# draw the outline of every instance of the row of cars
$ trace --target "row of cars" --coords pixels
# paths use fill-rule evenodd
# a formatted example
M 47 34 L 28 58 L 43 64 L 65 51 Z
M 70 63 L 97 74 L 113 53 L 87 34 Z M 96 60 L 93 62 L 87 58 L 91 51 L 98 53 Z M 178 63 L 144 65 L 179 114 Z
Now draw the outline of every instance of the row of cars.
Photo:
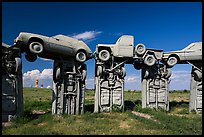
M 125 60 L 125 59 L 129 58 L 131 61 L 131 58 L 136 69 L 140 69 L 143 65 L 149 66 L 153 66 L 156 62 L 156 61 L 160 61 L 169 67 L 173 67 L 176 64 L 186 64 L 189 62 L 193 62 L 191 63 L 197 62 L 202 60 L 202 42 L 198 42 L 192 43 L 185 48 L 181 50 L 166 52 L 162 50 L 146 48 L 147 47 L 143 44 L 141 43 L 137 44 L 134 48 L 134 36 L 124 35 L 119 38 L 115 44 L 98 44 L 96 50 L 97 48 L 96 52 L 98 56 L 98 58 L 102 60 L 102 61 L 106 61 L 110 59 L 111 55 L 115 57 L 117 60 L 117 58 Z
M 129 59 L 131 63 L 133 62 L 135 68 L 138 69 L 145 65 L 148 66 L 153 66 L 156 61 L 160 61 L 165 64 L 169 67 L 173 67 L 176 64 L 180 64 L 202 60 L 202 42 L 198 42 L 192 43 L 185 48 L 181 50 L 174 51 L 168 52 L 164 52 L 163 50 L 153 49 L 149 49 L 143 44 L 137 44 L 134 48 L 134 37 L 129 35 L 124 35 L 119 38 L 115 44 L 98 44 L 95 51 L 97 58 L 104 62 L 109 60 L 112 56 L 117 60 L 124 60 Z M 28 61 L 32 62 L 36 60 L 37 56 L 50 59 L 68 59 L 73 56 L 77 62 L 84 62 L 94 57 L 94 55 L 91 50 L 83 41 L 79 40 L 63 35 L 58 35 L 51 37 L 35 34 L 31 33 L 21 32 L 18 37 L 14 41 L 14 46 L 20 48 L 21 52 L 25 52 L 25 56 Z

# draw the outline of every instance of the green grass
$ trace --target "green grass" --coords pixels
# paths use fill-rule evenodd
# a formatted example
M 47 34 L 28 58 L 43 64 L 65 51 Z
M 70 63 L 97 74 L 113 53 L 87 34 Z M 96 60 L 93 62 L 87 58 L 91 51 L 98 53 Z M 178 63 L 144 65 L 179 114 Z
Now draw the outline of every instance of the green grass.
M 24 115 L 13 119 L 10 126 L 2 127 L 2 134 L 5 135 L 73 135 L 163 135 L 176 135 L 174 134 L 183 135 L 202 135 L 202 115 L 200 114 L 189 113 L 188 108 L 189 92 L 172 92 L 169 94 L 170 98 L 170 111 L 166 112 L 163 110 L 157 110 L 146 108 L 145 109 L 141 107 L 141 92 L 126 91 L 124 92 L 125 104 L 125 111 L 123 112 L 118 111 L 114 112 L 106 113 L 93 113 L 94 101 L 94 90 L 89 90 L 85 92 L 85 113 L 82 115 L 51 115 L 51 107 L 52 89 L 46 89 L 24 88 Z M 131 113 L 131 111 L 135 111 L 145 113 L 151 115 L 156 122 L 150 119 L 146 119 L 138 116 Z M 33 112 L 43 112 L 46 114 L 37 114 Z

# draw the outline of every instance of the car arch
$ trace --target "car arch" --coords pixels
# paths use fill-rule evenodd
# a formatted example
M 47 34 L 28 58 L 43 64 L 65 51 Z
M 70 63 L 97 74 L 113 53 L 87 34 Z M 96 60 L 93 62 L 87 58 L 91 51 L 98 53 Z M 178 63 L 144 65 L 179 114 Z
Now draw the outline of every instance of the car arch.
M 44 45 L 44 41 L 41 39 L 36 37 L 33 37 L 29 38 L 29 39 L 27 44 L 31 44 L 30 43 L 35 41 L 38 42 L 39 42 L 43 45 Z

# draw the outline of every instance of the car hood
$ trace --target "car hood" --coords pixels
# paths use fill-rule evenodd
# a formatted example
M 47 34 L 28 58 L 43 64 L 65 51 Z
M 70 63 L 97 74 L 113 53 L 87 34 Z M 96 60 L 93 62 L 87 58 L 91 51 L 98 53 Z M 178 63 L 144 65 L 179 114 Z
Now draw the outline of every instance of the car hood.
M 21 32 L 20 31 L 19 36 L 27 35 L 26 36 L 39 37 L 39 38 L 42 37 L 48 38 L 48 37 L 43 35 L 32 33 L 25 32 Z

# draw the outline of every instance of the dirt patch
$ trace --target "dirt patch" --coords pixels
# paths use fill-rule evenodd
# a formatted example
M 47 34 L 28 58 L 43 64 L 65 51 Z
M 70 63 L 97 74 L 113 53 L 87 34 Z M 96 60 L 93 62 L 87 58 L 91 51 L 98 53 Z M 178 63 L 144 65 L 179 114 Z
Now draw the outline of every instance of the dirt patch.
M 147 114 L 142 113 L 134 111 L 132 111 L 133 114 L 143 118 L 152 120 L 156 122 L 159 122 L 157 120 L 152 118 L 153 117 Z
M 2 127 L 6 127 L 11 126 L 12 122 L 8 121 L 10 122 L 2 122 Z
M 39 115 L 44 114 L 47 112 L 39 110 L 34 110 L 33 109 L 32 114 L 41 114 Z
M 167 114 L 173 116 L 184 117 L 191 118 L 195 116 L 196 115 L 188 114 Z M 201 114 L 199 115 L 201 116 L 203 115 Z M 198 115 L 200 114 L 196 114 Z
M 183 108 L 175 108 L 173 111 L 173 113 L 177 113 L 183 110 Z
M 44 123 L 39 123 L 38 126 L 44 126 L 48 124 L 47 122 L 42 122 Z
M 123 129 L 125 129 L 130 128 L 130 127 L 126 121 L 122 121 L 121 120 L 120 125 L 119 127 Z

